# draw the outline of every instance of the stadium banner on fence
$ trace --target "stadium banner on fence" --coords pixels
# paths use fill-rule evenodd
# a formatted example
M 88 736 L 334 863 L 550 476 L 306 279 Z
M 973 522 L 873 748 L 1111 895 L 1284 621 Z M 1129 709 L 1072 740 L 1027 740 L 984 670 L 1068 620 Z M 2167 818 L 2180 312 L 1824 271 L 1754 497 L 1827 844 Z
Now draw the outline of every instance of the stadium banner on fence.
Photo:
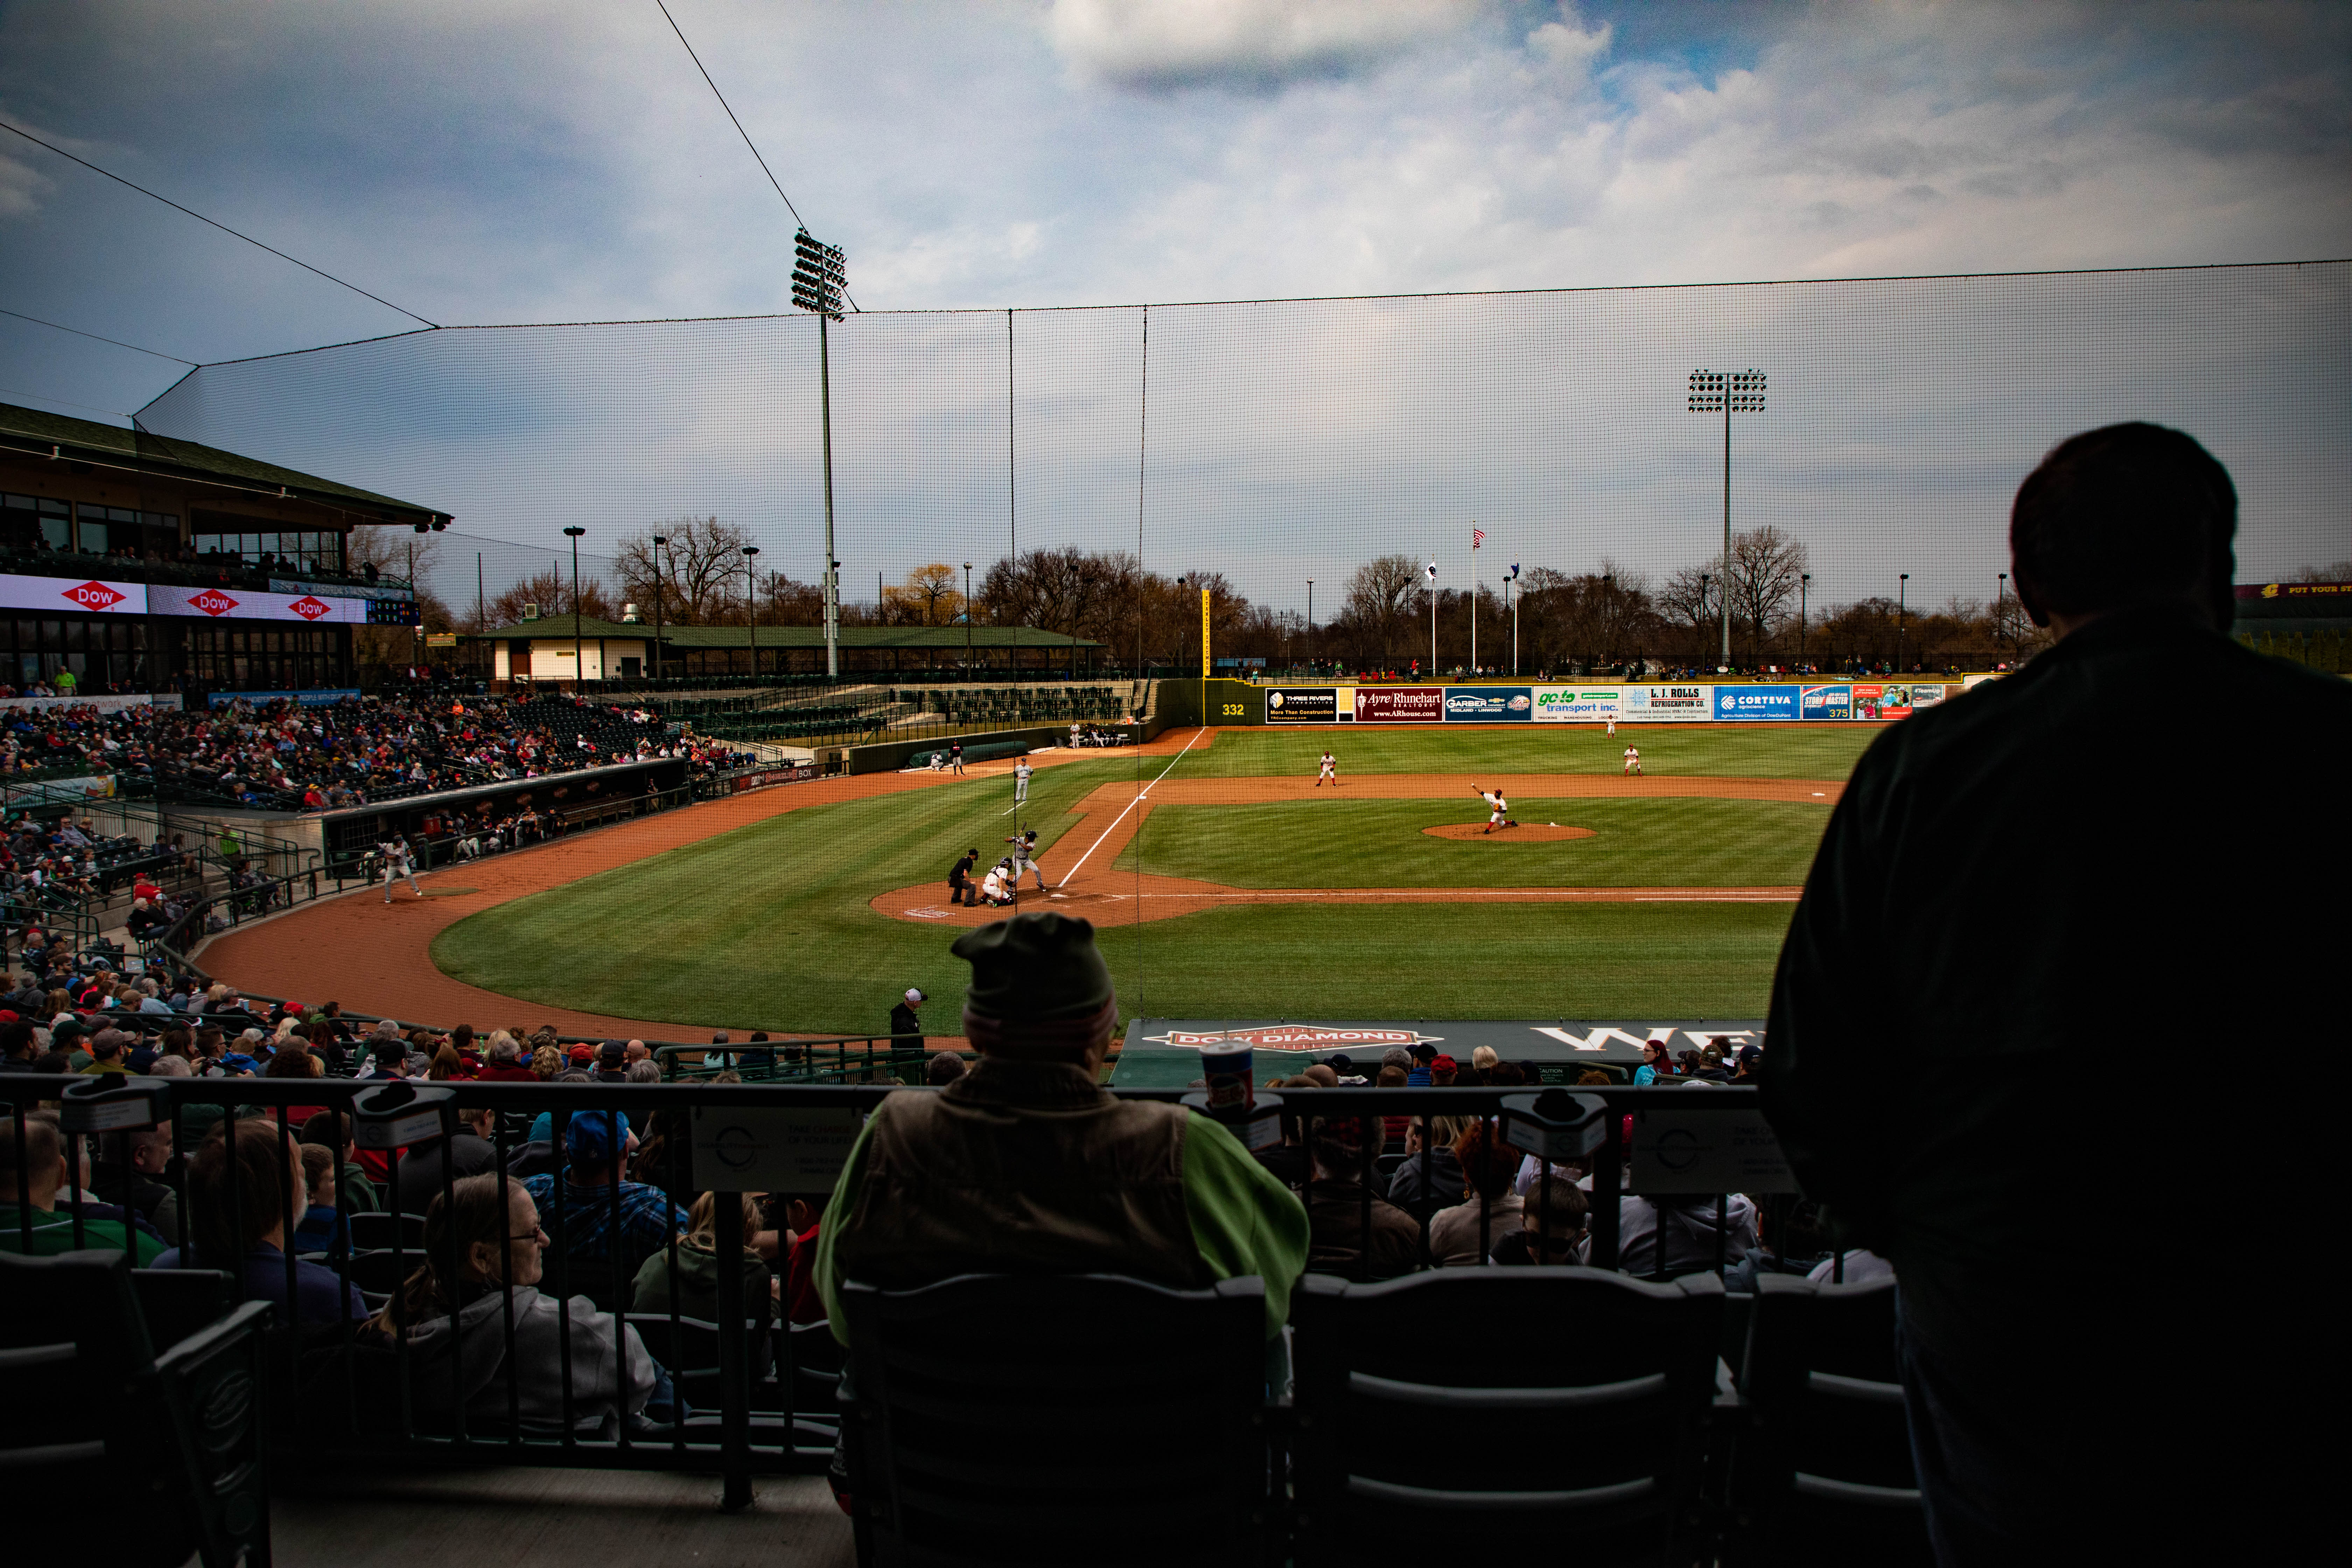
M 1653 1042 L 1695 1050 L 1719 1037 L 1731 1048 L 1764 1042 L 1763 1020 L 1398 1020 L 1304 1022 L 1139 1018 L 1130 1020 L 1115 1063 L 1112 1083 L 1121 1087 L 1183 1087 L 1200 1077 L 1202 1048 L 1248 1045 L 1256 1059 L 1251 1074 L 1258 1081 L 1344 1054 L 1353 1073 L 1372 1077 L 1385 1050 L 1427 1044 L 1465 1062 L 1478 1045 L 1491 1046 L 1506 1061 L 1536 1065 L 1543 1084 L 1570 1084 L 1584 1068 L 1601 1064 L 1629 1072 L 1644 1061 L 1643 1047 Z
M 1716 690 L 1716 718 L 1722 721 L 1793 721 L 1798 717 L 1800 689 L 1793 685 L 1762 685 L 1755 686 L 1717 686 Z
M 1598 722 L 1619 715 L 1622 693 L 1617 689 L 1541 687 L 1534 689 L 1532 719 L 1537 721 L 1572 722 Z
M 371 600 L 357 598 L 323 599 L 314 595 L 291 595 L 213 587 L 198 589 L 157 584 L 148 590 L 149 605 L 155 614 L 236 620 L 257 620 L 314 624 L 369 625 Z
M 413 590 L 386 584 L 339 582 L 310 583 L 303 579 L 271 577 L 268 587 L 274 593 L 295 596 L 314 593 L 320 596 L 373 599 L 413 604 L 415 596 Z
M 1478 687 L 1446 688 L 1444 702 L 1444 719 L 1450 722 L 1527 721 L 1530 717 L 1533 699 L 1531 687 Z
M 1338 691 L 1335 688 L 1276 687 L 1268 689 L 1265 702 L 1265 721 L 1268 724 L 1287 723 L 1328 723 L 1336 721 Z
M 1354 721 L 1364 723 L 1439 723 L 1444 719 L 1444 688 L 1434 687 L 1383 688 L 1356 688 L 1352 707 Z
M 1811 686 L 1801 689 L 1799 717 L 1805 721 L 1844 721 L 1853 718 L 1853 689 L 1849 686 Z
M 59 614 L 69 612 L 137 615 L 148 612 L 148 590 L 143 584 L 84 578 L 66 578 L 0 574 L 0 606 Z
M 328 706 L 344 700 L 358 700 L 363 696 L 359 689 L 318 689 L 251 691 L 215 691 L 208 695 L 209 707 L 218 708 L 243 701 L 258 705 L 273 701 L 287 701 L 301 707 Z
M 162 694 L 98 695 L 62 697 L 21 697 L 0 699 L 0 716 L 17 709 L 36 710 L 75 707 L 91 708 L 102 713 L 119 712 L 130 709 L 151 707 L 177 710 L 183 706 L 179 693 Z
M 1706 721 L 1714 719 L 1711 686 L 1634 686 L 1624 689 L 1619 717 L 1631 721 Z
M 793 783 L 813 780 L 822 776 L 822 770 L 814 762 L 803 763 L 783 764 L 749 771 L 733 776 L 730 781 L 731 793 L 740 794 Z
M 1914 711 L 1940 705 L 1948 694 L 1948 689 L 1942 685 L 1913 686 L 1911 707 Z

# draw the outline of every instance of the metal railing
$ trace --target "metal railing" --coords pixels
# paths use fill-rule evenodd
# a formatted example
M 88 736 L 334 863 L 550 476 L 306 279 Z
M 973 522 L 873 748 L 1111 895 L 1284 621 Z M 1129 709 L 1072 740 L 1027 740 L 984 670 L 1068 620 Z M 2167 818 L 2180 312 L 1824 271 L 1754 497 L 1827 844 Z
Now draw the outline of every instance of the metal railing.
M 739 1122 L 777 1113 L 867 1113 L 895 1085 L 653 1084 L 436 1083 L 397 1133 L 393 1158 L 420 1160 L 444 1206 L 454 1203 L 453 1137 L 460 1112 L 489 1110 L 492 1169 L 540 1182 L 562 1355 L 553 1373 L 526 1373 L 512 1352 L 519 1269 L 499 1279 L 508 1354 L 487 1389 L 453 1385 L 446 1410 L 412 1353 L 412 1322 L 383 1309 L 426 1261 L 405 1220 L 382 1222 L 383 1247 L 357 1247 L 348 1215 L 336 1221 L 341 1237 L 308 1258 L 292 1246 L 237 1259 L 243 1289 L 299 1304 L 312 1268 L 332 1274 L 338 1304 L 331 1316 L 278 1325 L 280 1361 L 290 1378 L 277 1415 L 281 1436 L 308 1451 L 590 1468 L 718 1471 L 730 1508 L 749 1501 L 754 1475 L 817 1471 L 832 1458 L 835 1415 L 824 1391 L 841 1363 L 822 1325 L 790 1326 L 736 1305 L 762 1298 L 742 1229 L 742 1194 L 729 1190 L 724 1155 L 698 1149 L 697 1119 Z M 114 1110 L 97 1119 L 67 1106 L 67 1187 L 47 1215 L 22 1201 L 0 1217 L 0 1246 L 87 1247 L 102 1215 L 87 1208 L 83 1152 L 130 1196 L 141 1129 L 169 1127 L 173 1157 L 148 1175 L 177 1195 L 172 1244 L 184 1266 L 210 1266 L 190 1249 L 195 1203 L 225 1203 L 240 1236 L 246 1203 L 272 1201 L 284 1236 L 296 1232 L 291 1184 L 270 1195 L 239 1192 L 232 1159 L 223 1192 L 192 1195 L 185 1167 L 192 1137 L 233 1136 L 239 1124 L 353 1109 L 358 1096 L 381 1085 L 340 1079 L 112 1079 Z M 677 1216 L 658 1221 L 663 1236 L 625 1246 L 630 1209 L 642 1214 L 650 1200 L 613 1182 L 574 1183 L 560 1159 L 574 1119 L 616 1111 L 646 1133 L 626 1176 L 683 1207 L 709 1184 L 718 1279 L 712 1365 L 682 1365 L 691 1321 L 679 1309 Z M 1280 1150 L 1297 1149 L 1334 1121 L 1356 1124 L 1359 1148 L 1378 1150 L 1383 1123 L 1403 1118 L 1433 1148 L 1438 1116 L 1488 1119 L 1504 1142 L 1524 1148 L 1530 1097 L 1511 1089 L 1341 1089 L 1282 1090 Z M 1590 1266 L 1654 1273 L 1620 1256 L 1618 1215 L 1626 1187 L 1621 1121 L 1654 1108 L 1716 1115 L 1752 1114 L 1753 1091 L 1733 1087 L 1698 1097 L 1659 1088 L 1578 1089 L 1600 1104 L 1606 1132 L 1584 1160 L 1591 1184 Z M 591 1333 L 664 1331 L 675 1363 L 662 1368 L 673 1396 L 689 1379 L 700 1400 L 659 1405 L 660 1378 L 642 1400 L 623 1373 L 613 1388 L 583 1386 L 570 1348 L 581 1318 Z M 8 1073 L 0 1081 L 12 1125 L 15 1191 L 32 1192 L 25 1125 L 43 1100 L 101 1092 L 87 1080 Z M 668 1309 L 628 1323 L 635 1274 L 656 1256 L 667 1258 Z M 1370 1181 L 1357 1181 L 1356 1275 L 1370 1275 L 1376 1196 Z M 1441 1207 L 1433 1180 L 1404 1205 L 1421 1234 L 1420 1268 L 1433 1268 L 1428 1224 Z M 350 1175 L 344 1134 L 325 1136 L 338 1194 Z M 1479 1203 L 1478 1257 L 1494 1250 L 1493 1203 Z M 1171 1101 L 1184 1090 L 1111 1090 L 1122 1097 Z M 1550 1235 L 1548 1183 L 1531 1215 Z M 462 1279 L 454 1251 L 443 1252 L 438 1279 Z M 602 1218 L 607 1241 L 597 1257 L 585 1228 Z M 555 1422 L 526 1419 L 524 1404 L 561 1411 Z M 1784 1223 L 1793 1194 L 1764 1197 Z M 826 1177 L 795 1197 L 821 1203 Z M 549 1120 L 545 1139 L 528 1135 L 539 1114 Z M 1326 1232 L 1334 1211 L 1325 1203 L 1316 1224 Z M 1311 1165 L 1291 1178 L 1303 1193 Z M 1328 1175 L 1309 1203 L 1328 1197 Z M 1718 1240 L 1716 1270 L 1730 1261 Z M 1719 1218 L 1732 1195 L 1716 1194 Z

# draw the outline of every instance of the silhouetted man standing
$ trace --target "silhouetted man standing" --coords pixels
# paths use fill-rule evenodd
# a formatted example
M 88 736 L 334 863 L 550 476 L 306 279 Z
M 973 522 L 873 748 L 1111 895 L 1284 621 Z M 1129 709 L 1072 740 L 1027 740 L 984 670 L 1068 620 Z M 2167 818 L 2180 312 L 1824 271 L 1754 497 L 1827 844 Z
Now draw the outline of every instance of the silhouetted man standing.
M 2260 1532 L 2294 1525 L 2330 1489 L 2277 1485 L 2270 1443 L 2298 1402 L 2330 1414 L 2340 1334 L 2280 1335 L 2298 1294 L 2317 1313 L 2332 1300 L 2319 1276 L 2280 1275 L 2314 1251 L 2304 1201 L 2321 1192 L 2320 1157 L 2342 1140 L 2300 1094 L 2230 1099 L 2231 1078 L 2260 1079 L 2238 1042 L 2340 1037 L 2347 994 L 2336 931 L 2297 890 L 2342 889 L 2352 868 L 2342 816 L 2352 770 L 2352 686 L 2250 652 L 2230 640 L 2237 496 L 2227 471 L 2187 435 L 2136 423 L 2078 435 L 2052 451 L 2017 493 L 2010 539 L 2021 601 L 2059 640 L 2021 671 L 1887 728 L 1862 758 L 1829 825 L 1780 956 L 1760 1078 L 1764 1105 L 1804 1184 L 1850 1245 L 1889 1258 L 1899 1279 L 1906 1399 L 1932 1536 L 1944 1563 L 2171 1560 L 2231 1543 L 2215 1560 L 2267 1561 Z

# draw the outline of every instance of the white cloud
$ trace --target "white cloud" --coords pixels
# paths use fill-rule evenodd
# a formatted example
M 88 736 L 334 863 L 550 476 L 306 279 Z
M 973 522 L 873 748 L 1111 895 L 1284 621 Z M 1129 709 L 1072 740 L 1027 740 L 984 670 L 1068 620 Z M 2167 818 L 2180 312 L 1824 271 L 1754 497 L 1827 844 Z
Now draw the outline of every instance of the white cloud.
M 1054 47 L 1077 78 L 1152 91 L 1203 84 L 1265 88 L 1297 79 L 1339 75 L 1370 65 L 1464 27 L 1478 12 L 1477 0 L 1054 0 L 1044 25 Z

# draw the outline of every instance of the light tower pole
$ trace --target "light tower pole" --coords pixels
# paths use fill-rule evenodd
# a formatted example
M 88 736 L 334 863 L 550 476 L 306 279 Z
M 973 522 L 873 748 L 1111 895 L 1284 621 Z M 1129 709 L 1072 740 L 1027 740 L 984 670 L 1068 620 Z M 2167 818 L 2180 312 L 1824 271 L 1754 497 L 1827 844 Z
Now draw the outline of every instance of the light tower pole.
M 1801 585 L 1800 648 L 1798 662 L 1801 671 L 1805 662 L 1806 615 L 1811 574 L 1801 574 Z
M 967 656 L 964 677 L 967 681 L 971 679 L 973 644 L 971 582 L 971 563 L 968 562 L 962 563 L 964 578 L 964 595 L 961 613 L 967 628 Z
M 1519 673 L 1519 648 L 1517 604 L 1513 597 L 1513 588 L 1520 574 L 1520 563 L 1513 563 L 1504 578 L 1505 595 L 1512 623 L 1512 647 L 1513 650 L 1512 673 L 1515 679 Z
M 1432 637 L 1429 679 L 1434 680 L 1437 675 L 1437 607 L 1435 595 L 1437 573 L 1437 563 L 1433 558 L 1425 567 L 1425 591 L 1429 601 Z
M 578 558 L 579 540 L 584 533 L 584 527 L 568 526 L 562 531 L 572 542 L 572 553 L 575 643 L 574 689 L 576 695 L 583 681 L 582 662 L 583 653 Z
M 654 674 L 657 685 L 661 676 L 661 661 L 663 633 L 663 602 L 666 582 L 662 567 L 661 550 L 669 543 L 667 536 L 654 535 L 651 539 L 653 560 L 655 569 L 654 592 L 656 630 L 653 653 Z
M 1899 676 L 1903 673 L 1902 661 L 1904 657 L 1908 573 L 1899 574 L 1898 596 L 1898 635 L 1897 656 L 1895 662 L 1895 674 Z
M 1312 672 L 1315 661 L 1314 647 L 1314 632 L 1315 623 L 1312 607 L 1314 579 L 1307 579 L 1307 647 L 1308 670 Z
M 757 622 L 757 590 L 755 559 L 760 551 L 758 546 L 747 545 L 740 548 L 746 563 L 747 578 L 747 610 L 751 673 L 755 685 L 758 674 L 756 631 Z
M 1762 413 L 1766 405 L 1766 374 L 1753 368 L 1737 373 L 1694 370 L 1688 384 L 1688 409 L 1691 413 L 1723 415 L 1723 535 L 1721 577 L 1724 587 L 1721 613 L 1721 666 L 1727 670 L 1730 659 L 1729 587 L 1732 583 L 1730 486 L 1731 416 L 1736 413 Z
M 793 304 L 816 314 L 819 320 L 821 412 L 823 440 L 824 501 L 825 514 L 824 615 L 828 678 L 839 679 L 838 563 L 835 559 L 834 489 L 830 431 L 828 322 L 843 321 L 842 308 L 845 293 L 845 255 L 839 247 L 821 244 L 803 228 L 795 236 L 795 266 L 792 275 Z

